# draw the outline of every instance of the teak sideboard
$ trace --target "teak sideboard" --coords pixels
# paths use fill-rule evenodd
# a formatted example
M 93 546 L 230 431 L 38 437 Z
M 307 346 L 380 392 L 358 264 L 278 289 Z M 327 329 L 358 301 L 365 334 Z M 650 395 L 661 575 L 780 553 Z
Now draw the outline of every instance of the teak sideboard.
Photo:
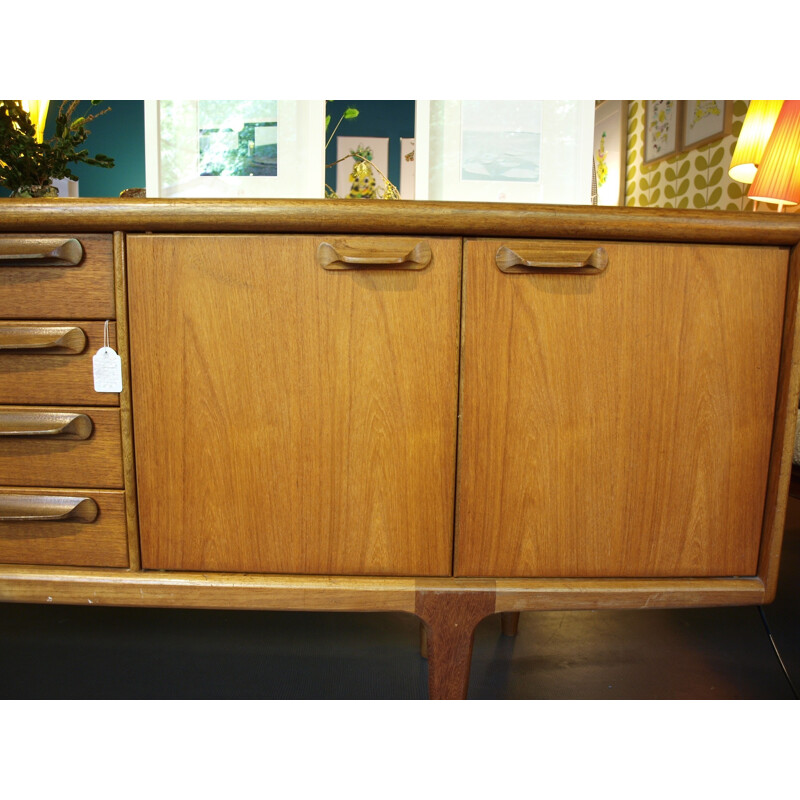
M 0 200 L 0 600 L 11 602 L 241 609 L 401 611 L 420 616 L 426 632 L 431 698 L 465 697 L 474 628 L 487 615 L 502 613 L 510 630 L 519 611 L 545 609 L 657 608 L 768 603 L 775 593 L 800 387 L 797 310 L 800 275 L 800 215 L 430 202 L 424 201 Z M 122 392 L 95 392 L 92 364 L 106 333 L 122 359 Z

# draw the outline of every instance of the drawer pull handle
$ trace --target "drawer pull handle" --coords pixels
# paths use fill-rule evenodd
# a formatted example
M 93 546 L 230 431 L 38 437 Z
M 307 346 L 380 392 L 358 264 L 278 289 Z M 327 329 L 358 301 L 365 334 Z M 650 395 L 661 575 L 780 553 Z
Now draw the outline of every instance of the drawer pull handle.
M 86 343 L 86 335 L 81 328 L 73 326 L 64 327 L 46 326 L 12 326 L 6 327 L 0 326 L 0 350 L 26 350 L 30 349 L 45 350 L 54 350 L 62 353 L 66 351 L 75 354 L 79 354 L 84 350 Z
M 500 247 L 496 254 L 496 264 L 501 271 L 508 273 L 521 273 L 535 271 L 580 274 L 598 274 L 608 267 L 608 256 L 605 248 L 597 247 L 591 250 L 585 245 L 559 245 L 554 246 L 546 245 L 532 245 L 529 251 L 520 247 L 518 252 L 506 246 Z
M 77 266 L 82 260 L 84 253 L 81 243 L 77 239 L 49 238 L 13 238 L 9 239 L 0 239 L 0 267 L 22 266 L 27 267 L 66 267 Z
M 325 242 L 321 243 L 317 250 L 317 259 L 320 266 L 328 270 L 342 270 L 374 267 L 410 270 L 421 270 L 429 264 L 431 259 L 431 249 L 427 242 L 421 241 L 410 252 L 404 253 L 387 255 L 378 253 L 366 255 L 360 255 L 340 254 L 332 244 Z
M 0 437 L 50 437 L 62 439 L 84 440 L 89 438 L 93 430 L 93 424 L 91 418 L 82 413 L 58 412 L 11 412 L 0 412 Z
M 89 523 L 94 521 L 99 514 L 96 502 L 92 498 L 80 497 L 25 495 L 0 495 L 0 522 L 35 522 L 58 521 L 79 521 Z

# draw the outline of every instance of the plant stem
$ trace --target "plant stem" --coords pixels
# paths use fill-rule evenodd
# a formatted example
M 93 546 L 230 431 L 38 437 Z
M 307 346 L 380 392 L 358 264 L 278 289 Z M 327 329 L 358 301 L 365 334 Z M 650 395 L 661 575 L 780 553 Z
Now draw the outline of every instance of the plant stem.
M 329 146 L 336 131 L 341 124 L 345 117 L 345 114 L 343 113 L 336 125 L 325 145 L 325 150 Z

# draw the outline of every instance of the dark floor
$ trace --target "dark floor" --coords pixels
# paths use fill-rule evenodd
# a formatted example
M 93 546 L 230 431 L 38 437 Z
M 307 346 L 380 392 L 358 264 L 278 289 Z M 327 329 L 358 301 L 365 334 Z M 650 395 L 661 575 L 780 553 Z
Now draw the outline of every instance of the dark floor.
M 126 609 L 0 604 L 0 699 L 262 698 L 267 699 L 415 699 L 427 696 L 427 663 L 419 656 L 419 626 L 415 617 L 401 614 L 294 613 Z M 484 620 L 476 632 L 469 697 L 493 699 L 795 699 L 800 676 L 800 501 L 790 499 L 778 597 L 771 606 L 716 609 L 523 613 L 517 638 L 502 637 L 497 616 Z

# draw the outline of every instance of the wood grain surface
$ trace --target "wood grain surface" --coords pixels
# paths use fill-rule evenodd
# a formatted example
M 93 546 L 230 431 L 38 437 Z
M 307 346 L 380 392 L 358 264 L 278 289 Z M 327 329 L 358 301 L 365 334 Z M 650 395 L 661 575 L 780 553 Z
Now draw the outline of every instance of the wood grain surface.
M 127 239 L 134 425 L 143 567 L 162 569 L 335 574 L 446 575 L 451 571 L 458 357 L 460 240 L 431 240 L 432 262 L 423 271 L 380 270 L 328 271 L 317 265 L 316 250 L 324 237 L 281 236 L 131 236 Z
M 64 233 L 64 239 L 77 238 L 84 250 L 83 260 L 76 266 L 61 267 L 19 266 L 11 267 L 0 264 L 0 319 L 114 319 L 115 313 L 112 249 L 111 235 L 84 234 L 75 236 Z M 17 234 L 0 234 L 0 238 L 6 243 L 26 238 Z
M 0 418 L 4 413 L 71 412 L 86 415 L 92 422 L 92 434 L 87 440 L 80 440 L 46 436 L 0 436 L 0 485 L 19 486 L 74 486 L 104 488 L 123 488 L 122 463 L 119 410 L 114 409 L 75 407 L 2 406 L 0 410 Z
M 654 241 L 793 245 L 800 242 L 800 218 L 793 214 L 760 214 L 703 210 L 466 202 L 398 201 L 366 204 L 359 200 L 223 199 L 161 199 L 77 198 L 64 201 L 50 200 L 0 199 L 0 231 L 61 231 L 68 219 L 71 232 L 255 232 L 348 234 L 389 234 L 423 236 L 485 236 Z
M 787 314 L 785 315 L 781 356 L 779 385 L 773 434 L 773 441 L 766 495 L 762 545 L 759 560 L 758 574 L 766 582 L 766 593 L 765 602 L 771 602 L 775 597 L 791 476 L 798 416 L 797 412 L 800 395 L 800 327 L 797 323 L 797 312 L 800 301 L 800 247 L 794 247 L 791 255 L 786 300 Z
M 115 393 L 99 393 L 94 390 L 92 358 L 104 342 L 104 322 L 85 321 L 53 322 L 53 326 L 78 326 L 86 335 L 86 345 L 80 354 L 48 353 L 36 350 L 18 351 L 0 351 L 0 404 L 79 405 L 114 406 L 119 405 L 119 395 Z M 111 346 L 116 348 L 116 325 L 112 322 L 109 326 L 109 335 Z M 14 328 L 28 323 L 23 321 L 13 322 L 0 322 L 0 329 Z M 41 328 L 47 327 L 46 323 L 29 323 Z
M 485 617 L 495 613 L 495 596 L 493 591 L 466 591 L 462 592 L 427 590 L 422 589 L 417 594 L 415 604 L 415 614 L 423 621 L 426 633 L 425 649 L 428 662 L 429 699 L 466 699 L 468 688 L 475 628 Z
M 108 567 L 128 567 L 128 562 L 123 491 L 103 490 L 32 488 L 16 488 L 0 487 L 0 494 L 84 497 L 90 498 L 96 502 L 99 512 L 95 521 L 88 523 L 70 520 L 35 522 L 12 522 L 0 521 L 0 562 L 19 564 L 35 564 Z
M 772 248 L 602 243 L 609 256 L 608 268 L 599 275 L 506 275 L 495 266 L 495 251 L 508 240 L 476 240 L 465 244 L 465 303 L 456 553 L 456 575 L 551 577 L 718 576 L 756 574 L 775 409 L 789 252 Z
M 141 565 L 138 520 L 137 495 L 133 438 L 133 420 L 131 396 L 127 288 L 125 237 L 123 233 L 119 232 L 113 236 L 114 254 L 114 271 L 116 304 L 118 312 L 116 321 L 118 352 L 121 361 L 123 388 L 119 396 L 123 478 L 124 482 L 129 559 L 131 569 L 139 569 Z
M 360 577 L 356 576 L 304 576 L 119 570 L 0 565 L 0 602 L 20 602 L 192 608 L 357 611 L 400 611 L 414 614 L 419 593 L 450 593 L 491 592 L 496 597 L 492 613 L 542 610 L 634 609 L 750 605 L 762 603 L 765 586 L 759 578 L 620 579 L 500 579 Z

